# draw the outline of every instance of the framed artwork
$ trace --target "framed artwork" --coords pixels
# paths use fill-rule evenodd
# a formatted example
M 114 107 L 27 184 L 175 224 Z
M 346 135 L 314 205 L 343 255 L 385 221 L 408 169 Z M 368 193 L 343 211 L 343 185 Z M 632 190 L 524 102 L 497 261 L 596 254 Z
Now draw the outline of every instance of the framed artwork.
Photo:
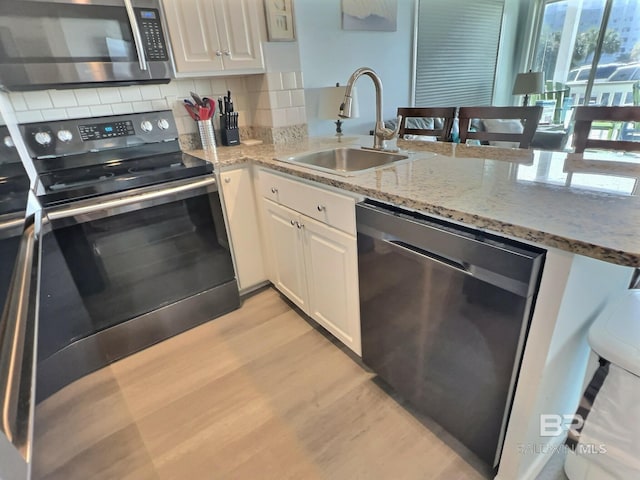
M 343 30 L 375 31 L 397 31 L 397 16 L 398 4 L 397 0 L 342 0 L 342 26 Z
M 292 0 L 265 0 L 265 13 L 268 37 L 268 41 L 295 41 L 295 37 L 293 21 Z

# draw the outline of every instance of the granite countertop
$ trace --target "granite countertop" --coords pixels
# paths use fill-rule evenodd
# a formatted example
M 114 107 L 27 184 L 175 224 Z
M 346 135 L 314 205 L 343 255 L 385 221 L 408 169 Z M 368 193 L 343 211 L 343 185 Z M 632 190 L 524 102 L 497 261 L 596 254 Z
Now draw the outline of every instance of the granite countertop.
M 219 147 L 213 152 L 198 150 L 186 152 L 212 162 L 221 170 L 245 162 L 254 162 L 280 171 L 376 199 L 456 221 L 481 229 L 523 239 L 538 244 L 627 266 L 640 267 L 640 196 L 636 195 L 636 179 L 640 178 L 640 157 L 633 155 L 576 154 L 460 145 L 447 143 L 398 141 L 398 147 L 409 152 L 410 160 L 349 176 L 343 176 L 300 166 L 275 159 L 313 150 L 323 150 L 337 146 L 370 145 L 372 137 L 347 137 L 338 143 L 332 138 L 311 138 L 302 142 L 282 146 L 268 145 Z

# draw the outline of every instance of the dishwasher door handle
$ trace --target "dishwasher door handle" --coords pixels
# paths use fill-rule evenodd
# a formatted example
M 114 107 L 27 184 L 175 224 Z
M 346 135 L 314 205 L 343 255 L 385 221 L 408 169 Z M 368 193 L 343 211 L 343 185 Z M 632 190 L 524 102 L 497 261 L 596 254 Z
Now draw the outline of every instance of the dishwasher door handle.
M 419 256 L 427 259 L 446 267 L 454 269 L 469 276 L 473 276 L 473 273 L 469 269 L 469 265 L 441 256 L 437 254 L 395 239 L 382 239 L 386 243 L 392 245 L 405 251 L 411 254 Z

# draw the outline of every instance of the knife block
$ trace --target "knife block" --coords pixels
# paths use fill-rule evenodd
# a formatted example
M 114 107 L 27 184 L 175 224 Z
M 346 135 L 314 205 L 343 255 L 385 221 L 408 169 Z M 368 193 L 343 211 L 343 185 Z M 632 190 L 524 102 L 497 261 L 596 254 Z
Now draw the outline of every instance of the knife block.
M 222 145 L 229 146 L 240 145 L 239 130 L 238 128 L 230 127 L 227 124 L 225 116 L 221 116 L 220 121 L 221 141 Z

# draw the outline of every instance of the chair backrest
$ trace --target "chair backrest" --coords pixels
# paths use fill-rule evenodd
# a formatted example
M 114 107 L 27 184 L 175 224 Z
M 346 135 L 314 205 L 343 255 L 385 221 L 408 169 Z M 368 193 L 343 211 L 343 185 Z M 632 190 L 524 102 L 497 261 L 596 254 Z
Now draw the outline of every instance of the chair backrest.
M 404 135 L 420 135 L 433 136 L 440 141 L 448 141 L 451 135 L 452 130 L 457 107 L 398 107 L 397 114 L 402 116 L 399 132 L 399 137 L 404 139 Z M 419 118 L 442 119 L 443 124 L 442 128 L 415 128 L 407 127 L 408 119 Z
M 564 104 L 564 100 L 569 97 L 570 91 L 570 87 L 564 83 L 547 80 L 545 83 L 545 92 L 541 95 L 544 100 L 556 100 L 553 122 L 555 124 L 559 124 L 564 122 L 564 115 L 566 112 Z
M 459 119 L 460 143 L 466 143 L 467 139 L 476 139 L 482 141 L 516 142 L 519 148 L 529 148 L 542 114 L 543 108 L 539 106 L 532 106 L 528 107 L 460 107 L 458 115 Z M 486 122 L 482 122 L 486 128 L 481 131 L 470 132 L 469 127 L 472 119 L 489 120 L 512 120 L 512 122 L 506 122 L 493 128 L 487 128 Z
M 628 151 L 640 151 L 640 141 L 636 141 L 612 139 L 596 139 L 588 138 L 594 121 L 608 122 L 612 122 L 612 130 L 614 130 L 613 123 L 640 122 L 640 107 L 632 106 L 620 107 L 583 106 L 576 108 L 575 114 L 574 135 L 574 151 L 577 153 L 583 153 L 586 148 Z

